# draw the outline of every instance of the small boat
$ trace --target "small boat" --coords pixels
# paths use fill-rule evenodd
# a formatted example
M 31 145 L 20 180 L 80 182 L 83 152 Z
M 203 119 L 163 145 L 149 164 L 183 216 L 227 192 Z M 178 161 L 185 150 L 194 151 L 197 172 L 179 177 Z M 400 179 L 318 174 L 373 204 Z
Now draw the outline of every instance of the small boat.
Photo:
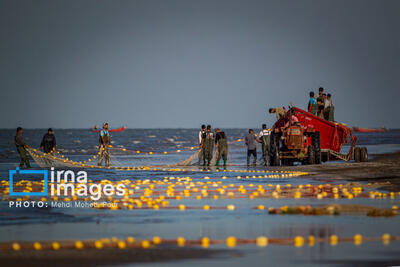
M 112 129 L 107 130 L 110 132 L 121 132 L 123 131 L 128 127 L 124 126 L 123 127 Z M 92 128 L 91 127 L 91 131 L 97 133 L 98 133 L 102 130 L 96 126 Z
M 353 129 L 355 132 L 368 133 L 376 133 L 385 132 L 388 130 L 384 127 L 383 127 L 379 129 L 363 128 L 357 127 L 353 127 Z

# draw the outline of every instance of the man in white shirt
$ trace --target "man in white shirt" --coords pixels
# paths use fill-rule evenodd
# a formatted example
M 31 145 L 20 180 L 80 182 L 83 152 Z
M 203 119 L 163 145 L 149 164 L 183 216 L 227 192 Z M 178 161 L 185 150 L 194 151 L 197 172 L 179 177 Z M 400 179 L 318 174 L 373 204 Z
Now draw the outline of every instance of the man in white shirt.
M 331 94 L 328 94 L 326 99 L 325 100 L 325 107 L 324 118 L 329 121 L 334 121 L 334 107 L 333 102 L 331 96 Z
M 258 142 L 262 144 L 262 151 L 263 155 L 264 163 L 265 166 L 269 166 L 270 162 L 270 155 L 269 157 L 270 149 L 270 137 L 271 131 L 267 129 L 267 125 L 265 124 L 262 125 L 262 130 L 259 134 L 257 141 Z

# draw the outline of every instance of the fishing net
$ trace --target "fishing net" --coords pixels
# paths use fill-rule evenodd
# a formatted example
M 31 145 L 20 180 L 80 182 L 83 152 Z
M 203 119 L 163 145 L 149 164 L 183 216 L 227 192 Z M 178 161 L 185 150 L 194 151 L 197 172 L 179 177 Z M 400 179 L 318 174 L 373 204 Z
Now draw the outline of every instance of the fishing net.
M 54 153 L 48 154 L 43 152 L 36 149 L 28 148 L 27 150 L 34 160 L 39 166 L 43 168 L 54 167 L 67 167 L 71 168 L 78 167 L 83 167 L 92 168 L 97 167 L 97 158 L 95 157 L 86 161 L 74 161 L 58 153 Z M 167 167 L 188 166 L 203 165 L 203 159 L 201 150 L 197 150 L 187 158 L 177 163 L 172 164 L 160 165 L 150 165 L 147 167 Z M 110 149 L 110 157 L 111 167 L 124 167 L 122 163 L 117 159 L 123 155 L 123 153 L 115 151 L 112 149 Z M 214 150 L 213 158 L 210 165 L 215 165 L 216 161 L 216 153 Z

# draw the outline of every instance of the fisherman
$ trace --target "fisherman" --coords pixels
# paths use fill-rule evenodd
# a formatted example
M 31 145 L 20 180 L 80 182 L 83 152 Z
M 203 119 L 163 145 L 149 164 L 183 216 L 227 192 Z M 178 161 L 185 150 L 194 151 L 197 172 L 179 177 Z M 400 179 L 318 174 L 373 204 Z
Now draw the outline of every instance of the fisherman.
M 331 94 L 328 93 L 325 102 L 325 109 L 324 116 L 326 120 L 334 122 L 334 107 L 333 102 L 331 98 Z
M 40 145 L 40 148 L 46 153 L 50 153 L 54 151 L 56 147 L 56 139 L 54 134 L 52 128 L 49 128 L 47 133 L 43 136 L 42 141 Z
M 312 91 L 309 93 L 310 97 L 308 104 L 308 109 L 307 107 L 308 112 L 314 115 L 318 115 L 317 114 L 318 107 L 317 102 L 314 96 L 314 92 Z
M 104 123 L 103 125 L 103 129 L 100 131 L 99 138 L 99 146 L 100 154 L 98 160 L 98 166 L 100 166 L 102 165 L 103 157 L 105 158 L 105 163 L 106 167 L 109 167 L 110 165 L 110 160 L 109 151 L 108 149 L 111 144 L 110 139 L 110 135 L 108 129 L 108 123 Z
M 203 155 L 203 159 L 204 161 L 203 166 L 210 166 L 213 154 L 214 142 L 214 138 L 213 134 L 211 130 L 211 125 L 208 125 L 207 128 L 206 132 L 203 135 L 202 139 Z
M 323 118 L 323 114 L 325 103 L 323 94 L 324 90 L 323 86 L 322 88 L 321 86 L 319 89 L 319 94 L 317 98 L 317 103 L 318 107 L 317 116 L 321 117 L 322 118 Z
M 24 142 L 22 136 L 22 128 L 20 127 L 17 128 L 17 133 L 14 139 L 16 147 L 21 159 L 20 162 L 20 168 L 23 168 L 25 164 L 26 168 L 31 168 L 30 163 L 28 159 L 27 154 L 26 148 L 27 146 Z
M 262 125 L 262 130 L 259 134 L 257 141 L 258 142 L 262 144 L 262 152 L 265 166 L 269 166 L 270 164 L 270 134 L 271 134 L 270 130 L 267 129 L 267 125 L 265 124 Z
M 255 137 L 253 129 L 249 129 L 249 133 L 245 138 L 245 143 L 247 146 L 247 164 L 248 168 L 250 164 L 250 158 L 252 154 L 254 158 L 253 165 L 255 168 L 256 164 L 257 157 L 256 146 L 256 137 Z
M 271 108 L 269 109 L 269 113 L 276 113 L 276 117 L 278 121 L 280 118 L 285 116 L 286 112 L 284 109 L 277 107 L 273 108 Z
M 215 142 L 217 153 L 217 157 L 216 166 L 219 166 L 219 163 L 222 156 L 224 163 L 224 167 L 226 167 L 227 158 L 228 154 L 228 146 L 227 139 L 225 133 L 218 128 L 216 130 L 215 128 L 216 135 Z
M 202 141 L 203 135 L 206 131 L 206 126 L 204 124 L 201 126 L 201 130 L 199 132 L 199 137 L 198 135 L 199 141 L 199 150 L 200 150 L 198 158 L 198 165 L 200 165 L 203 158 L 203 150 Z

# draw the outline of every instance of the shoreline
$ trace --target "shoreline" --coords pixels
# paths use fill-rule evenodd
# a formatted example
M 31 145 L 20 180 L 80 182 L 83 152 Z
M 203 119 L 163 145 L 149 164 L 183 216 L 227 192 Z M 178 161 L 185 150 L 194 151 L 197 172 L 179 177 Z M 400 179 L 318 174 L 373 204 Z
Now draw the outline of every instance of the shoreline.
M 57 266 L 61 267 L 74 266 L 105 266 L 131 264 L 162 262 L 193 259 L 202 259 L 212 257 L 218 254 L 222 254 L 228 250 L 216 249 L 188 248 L 158 247 L 145 249 L 141 248 L 129 249 L 118 249 L 112 248 L 98 250 L 100 249 L 68 250 L 26 250 L 22 251 L 4 250 L 0 250 L 0 260 L 3 266 Z
M 332 163 L 317 165 L 308 165 L 292 166 L 282 167 L 286 170 L 301 171 L 308 172 L 310 176 L 318 180 L 340 180 L 354 182 L 388 183 L 387 185 L 383 185 L 378 189 L 390 191 L 400 191 L 400 152 L 391 152 L 393 153 L 374 154 L 372 159 L 367 162 L 358 163 L 352 162 L 344 162 Z

